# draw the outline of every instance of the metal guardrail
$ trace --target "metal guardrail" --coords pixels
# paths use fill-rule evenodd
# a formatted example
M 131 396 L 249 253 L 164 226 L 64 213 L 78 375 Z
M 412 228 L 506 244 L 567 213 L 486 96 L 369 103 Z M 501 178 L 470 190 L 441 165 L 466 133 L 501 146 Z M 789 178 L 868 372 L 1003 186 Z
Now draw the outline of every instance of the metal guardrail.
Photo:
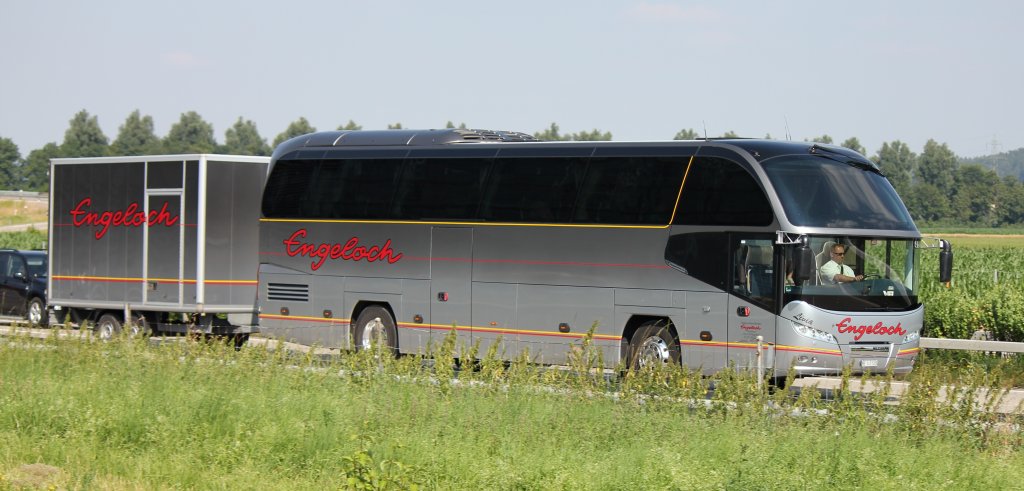
M 957 350 L 1011 353 L 1024 353 L 1024 343 L 999 341 L 977 340 L 948 339 L 942 338 L 928 338 L 924 337 L 920 339 L 920 347 L 924 349 L 934 349 Z
M 971 339 L 973 340 L 937 338 L 923 337 L 920 340 L 920 348 L 925 349 L 958 350 L 969 351 L 999 352 L 1004 353 L 1024 353 L 1024 343 L 1016 342 L 994 341 Z M 0 316 L 0 326 L 7 326 L 14 327 L 15 324 L 22 324 L 26 321 L 20 317 Z M 8 333 L 13 333 L 13 331 L 8 331 Z
M 48 193 L 42 192 L 19 191 L 5 190 L 0 190 L 0 198 L 22 198 L 44 200 L 48 199 Z

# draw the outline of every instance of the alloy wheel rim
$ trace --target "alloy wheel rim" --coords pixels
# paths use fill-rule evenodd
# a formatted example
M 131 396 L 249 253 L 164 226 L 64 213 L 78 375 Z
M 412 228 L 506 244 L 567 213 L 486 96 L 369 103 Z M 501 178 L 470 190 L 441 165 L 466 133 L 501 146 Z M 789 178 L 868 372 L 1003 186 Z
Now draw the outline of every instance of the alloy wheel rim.
M 670 350 L 668 345 L 661 337 L 653 336 L 644 340 L 640 347 L 638 354 L 638 364 L 642 367 L 659 363 L 667 363 L 670 359 Z
M 386 338 L 383 321 L 378 317 L 376 317 L 366 323 L 363 327 L 361 335 L 361 347 L 365 349 L 371 348 L 373 342 L 379 336 L 382 341 L 387 339 Z
M 40 305 L 38 303 L 32 302 L 29 307 L 28 319 L 31 324 L 39 324 L 42 319 L 42 314 Z

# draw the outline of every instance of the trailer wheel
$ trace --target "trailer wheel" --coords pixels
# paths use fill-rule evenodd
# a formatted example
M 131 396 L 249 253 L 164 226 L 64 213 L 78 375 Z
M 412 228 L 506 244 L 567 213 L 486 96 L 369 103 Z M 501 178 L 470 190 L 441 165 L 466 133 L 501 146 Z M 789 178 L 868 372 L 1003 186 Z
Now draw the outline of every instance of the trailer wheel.
M 660 364 L 675 363 L 680 363 L 680 346 L 669 325 L 664 320 L 659 321 L 650 321 L 640 326 L 633 336 L 630 341 L 630 368 L 635 370 Z
M 38 297 L 33 297 L 29 302 L 26 309 L 26 318 L 30 326 L 39 326 L 48 324 L 48 313 L 43 301 Z
M 397 355 L 398 351 L 397 344 L 397 334 L 395 322 L 388 310 L 378 305 L 372 305 L 364 309 L 359 315 L 355 324 L 354 335 L 354 343 L 357 350 L 370 349 L 375 343 Z
M 148 337 L 152 335 L 152 330 L 147 322 L 146 318 L 141 314 L 132 314 L 130 323 L 128 325 L 128 335 L 133 338 L 138 337 Z
M 119 318 L 112 314 L 107 313 L 102 315 L 97 322 L 95 329 L 95 335 L 99 337 L 100 340 L 106 341 L 118 336 L 122 331 L 122 324 Z

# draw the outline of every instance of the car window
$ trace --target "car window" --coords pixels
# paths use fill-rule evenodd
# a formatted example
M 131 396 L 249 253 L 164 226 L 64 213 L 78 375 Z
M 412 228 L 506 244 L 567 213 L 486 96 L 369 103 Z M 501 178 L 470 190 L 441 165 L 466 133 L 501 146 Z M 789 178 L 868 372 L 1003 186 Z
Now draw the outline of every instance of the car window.
M 22 257 L 15 255 L 11 255 L 10 268 L 10 276 L 17 276 L 20 274 L 21 277 L 28 277 L 26 265 L 24 260 Z
M 47 255 L 30 255 L 25 257 L 27 264 L 29 275 L 45 277 L 47 274 Z
M 0 276 L 5 277 L 11 277 L 10 259 L 11 253 L 0 253 Z

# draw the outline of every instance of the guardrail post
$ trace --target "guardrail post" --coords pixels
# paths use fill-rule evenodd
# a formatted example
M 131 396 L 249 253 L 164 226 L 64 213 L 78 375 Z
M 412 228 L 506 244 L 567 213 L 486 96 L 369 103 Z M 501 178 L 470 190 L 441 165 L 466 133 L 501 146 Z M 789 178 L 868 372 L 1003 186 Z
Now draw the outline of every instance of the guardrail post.
M 756 336 L 757 344 L 756 352 L 757 360 L 757 387 L 760 391 L 762 389 L 764 372 L 763 342 L 763 336 Z

